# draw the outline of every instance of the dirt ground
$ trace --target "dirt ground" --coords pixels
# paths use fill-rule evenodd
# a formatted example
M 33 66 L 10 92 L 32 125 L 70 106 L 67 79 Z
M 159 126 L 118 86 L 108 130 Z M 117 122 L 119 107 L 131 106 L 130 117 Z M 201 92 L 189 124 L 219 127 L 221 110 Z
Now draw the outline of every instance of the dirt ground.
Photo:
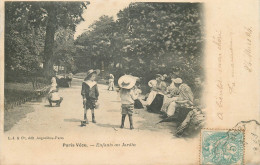
M 24 164 L 56 164 L 53 162 L 59 162 L 59 164 L 123 164 L 122 159 L 129 164 L 170 164 L 174 161 L 184 164 L 188 164 L 191 162 L 198 162 L 199 158 L 198 152 L 199 148 L 199 135 L 195 138 L 178 138 L 174 136 L 176 127 L 174 123 L 167 123 L 155 124 L 161 120 L 158 114 L 148 113 L 145 109 L 135 110 L 133 119 L 135 130 L 129 130 L 129 120 L 126 119 L 124 129 L 119 128 L 121 120 L 120 100 L 119 95 L 116 91 L 108 91 L 106 85 L 98 85 L 100 93 L 99 101 L 101 107 L 95 111 L 97 123 L 90 122 L 86 127 L 81 127 L 80 122 L 83 118 L 83 110 L 82 99 L 80 93 L 82 80 L 73 79 L 72 87 L 60 89 L 60 94 L 64 99 L 60 107 L 49 107 L 48 102 L 45 98 L 37 101 L 27 103 L 10 111 L 15 113 L 9 113 L 5 119 L 7 131 L 5 132 L 4 147 L 7 154 L 3 154 L 8 163 L 13 164 L 20 164 L 21 161 Z M 108 144 L 135 144 L 135 147 L 126 148 L 100 147 L 103 143 Z M 83 143 L 90 146 L 82 149 L 69 147 L 63 147 L 70 144 Z M 21 120 L 16 121 L 15 112 L 21 112 L 25 110 L 30 113 L 22 116 Z M 34 140 L 11 140 L 14 137 L 34 137 Z M 54 140 L 37 140 L 38 137 L 56 137 L 61 138 Z M 89 111 L 88 116 L 91 122 L 91 114 Z M 191 146 L 196 146 L 191 149 L 187 150 Z M 31 159 L 34 154 L 36 159 Z M 96 155 L 101 154 L 102 158 Z M 110 160 L 105 163 L 104 160 Z M 20 154 L 22 152 L 27 154 Z
M 65 126 L 69 125 L 73 125 L 73 127 L 80 127 L 80 122 L 83 118 L 83 112 L 82 101 L 80 93 L 81 84 L 82 80 L 78 79 L 74 79 L 73 83 L 71 88 L 66 88 L 60 89 L 60 94 L 64 99 L 60 107 L 49 107 L 47 100 L 43 98 L 39 100 L 35 100 L 9 110 L 5 114 L 5 131 L 14 132 L 24 130 L 28 132 L 35 131 L 51 131 L 51 129 L 58 131 Z M 119 129 L 121 118 L 120 102 L 119 95 L 116 91 L 107 91 L 107 86 L 99 84 L 100 96 L 99 100 L 100 104 L 100 108 L 96 110 L 96 118 L 97 122 L 96 126 L 108 128 L 116 130 Z M 167 123 L 155 124 L 161 119 L 158 114 L 149 113 L 144 109 L 136 109 L 134 113 L 134 125 L 137 130 L 164 131 L 168 130 L 170 132 L 174 133 L 175 123 Z M 126 121 L 126 129 L 128 129 L 129 123 L 127 118 Z M 88 116 L 91 122 L 91 114 L 89 111 Z M 86 126 L 91 128 L 93 125 L 92 123 Z M 40 128 L 36 128 L 37 125 Z

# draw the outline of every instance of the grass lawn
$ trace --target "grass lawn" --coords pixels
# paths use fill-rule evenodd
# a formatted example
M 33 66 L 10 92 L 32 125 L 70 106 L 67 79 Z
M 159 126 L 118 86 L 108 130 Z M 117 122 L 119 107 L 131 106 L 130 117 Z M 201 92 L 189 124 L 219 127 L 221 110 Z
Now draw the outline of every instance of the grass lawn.
M 4 86 L 4 95 L 5 99 L 4 101 L 5 105 L 4 112 L 4 131 L 11 129 L 13 125 L 17 123 L 21 119 L 26 117 L 26 114 L 34 111 L 30 106 L 26 106 L 26 104 L 22 104 L 25 102 L 35 98 L 39 97 L 39 93 L 34 90 L 32 84 L 33 83 L 5 83 Z M 40 84 L 41 87 L 45 86 L 44 84 Z
M 4 117 L 4 131 L 8 131 L 9 130 L 18 122 L 22 119 L 25 118 L 28 113 L 34 112 L 34 109 L 32 107 L 25 104 L 20 105 L 19 107 L 15 107 L 11 109 L 6 110 L 5 108 Z
M 32 91 L 33 89 L 32 83 L 5 83 L 4 86 L 4 88 L 10 90 L 8 89 L 13 89 L 25 91 Z

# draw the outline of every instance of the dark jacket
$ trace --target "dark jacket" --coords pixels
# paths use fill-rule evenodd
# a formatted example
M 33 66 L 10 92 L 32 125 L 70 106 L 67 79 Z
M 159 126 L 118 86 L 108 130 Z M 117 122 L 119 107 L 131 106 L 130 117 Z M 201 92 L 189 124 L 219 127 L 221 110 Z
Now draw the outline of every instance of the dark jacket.
M 96 83 L 91 89 L 89 85 L 84 82 L 83 81 L 82 86 L 81 94 L 84 100 L 84 98 L 89 99 L 93 99 L 98 100 L 99 93 L 98 88 Z

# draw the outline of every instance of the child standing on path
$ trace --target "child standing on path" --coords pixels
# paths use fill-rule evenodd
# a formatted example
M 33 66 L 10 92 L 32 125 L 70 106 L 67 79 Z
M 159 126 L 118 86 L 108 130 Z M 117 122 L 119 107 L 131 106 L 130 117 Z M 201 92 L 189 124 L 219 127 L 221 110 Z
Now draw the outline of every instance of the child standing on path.
M 98 74 L 100 73 L 99 70 L 89 70 L 87 73 L 87 75 L 82 84 L 82 87 L 81 94 L 83 98 L 84 114 L 84 121 L 80 124 L 83 126 L 84 126 L 89 123 L 87 117 L 87 112 L 90 108 L 91 109 L 92 115 L 92 122 L 95 123 L 96 123 L 94 111 L 97 105 L 97 101 L 98 99 L 99 93 L 97 85 L 97 83 L 95 80 Z
M 114 77 L 111 73 L 109 76 L 109 83 L 108 90 L 112 89 L 110 90 L 114 91 Z
M 133 124 L 133 120 L 132 116 L 134 108 L 134 100 L 136 100 L 138 96 L 136 95 L 133 87 L 134 87 L 136 82 L 136 78 L 132 76 L 128 75 L 123 75 L 125 76 L 120 77 L 118 81 L 118 83 L 121 89 L 120 92 L 121 103 L 122 113 L 121 125 L 120 128 L 124 128 L 124 123 L 126 115 L 128 115 L 130 124 L 130 129 L 134 129 Z

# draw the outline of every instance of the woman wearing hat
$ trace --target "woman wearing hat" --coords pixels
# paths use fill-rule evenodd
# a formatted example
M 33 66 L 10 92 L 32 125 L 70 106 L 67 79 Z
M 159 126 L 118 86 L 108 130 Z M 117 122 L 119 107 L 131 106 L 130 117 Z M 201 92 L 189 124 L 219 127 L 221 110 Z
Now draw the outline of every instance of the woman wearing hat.
M 96 123 L 94 112 L 95 109 L 97 105 L 97 101 L 99 96 L 99 92 L 98 90 L 97 83 L 95 80 L 98 74 L 100 73 L 99 70 L 89 70 L 87 73 L 87 75 L 82 84 L 82 87 L 81 94 L 83 98 L 84 112 L 84 121 L 82 122 L 82 126 L 85 126 L 87 123 L 88 125 L 87 112 L 90 108 L 91 109 L 92 115 L 92 122 L 95 123 Z
M 193 94 L 190 87 L 187 84 L 183 83 L 181 78 L 177 78 L 173 80 L 173 81 L 175 85 L 178 89 L 178 92 L 179 94 L 176 100 L 176 101 L 171 102 L 167 110 L 167 116 L 172 116 L 175 112 L 176 107 L 189 107 L 193 105 Z
M 161 110 L 164 114 L 163 113 L 162 117 L 166 117 L 168 116 L 167 113 L 168 108 L 171 102 L 176 101 L 179 94 L 179 89 L 175 86 L 174 79 L 177 78 L 173 75 L 171 75 L 171 83 L 167 88 L 167 90 L 168 94 L 164 96 L 163 106 L 162 106 Z
M 157 82 L 156 80 L 151 80 L 148 82 L 148 86 L 151 87 L 151 90 L 146 100 L 146 105 L 149 105 L 147 106 L 151 105 L 151 104 L 156 96 L 157 92 L 156 88 Z
M 156 92 L 157 92 L 155 97 L 150 105 L 147 106 L 147 110 L 150 112 L 157 113 L 161 113 L 161 109 L 163 104 L 164 95 L 166 94 L 166 83 L 162 80 L 164 80 L 164 77 L 162 75 L 158 74 L 156 74 L 156 84 L 155 88 L 154 88 Z
M 120 128 L 124 128 L 124 123 L 126 115 L 128 115 L 130 124 L 130 129 L 134 129 L 133 124 L 133 120 L 132 116 L 134 108 L 134 100 L 136 100 L 138 96 L 136 93 L 135 94 L 134 87 L 136 83 L 136 78 L 130 75 L 125 75 L 121 77 L 120 77 L 118 81 L 118 84 L 121 89 L 120 88 L 120 93 L 122 113 L 121 125 Z

